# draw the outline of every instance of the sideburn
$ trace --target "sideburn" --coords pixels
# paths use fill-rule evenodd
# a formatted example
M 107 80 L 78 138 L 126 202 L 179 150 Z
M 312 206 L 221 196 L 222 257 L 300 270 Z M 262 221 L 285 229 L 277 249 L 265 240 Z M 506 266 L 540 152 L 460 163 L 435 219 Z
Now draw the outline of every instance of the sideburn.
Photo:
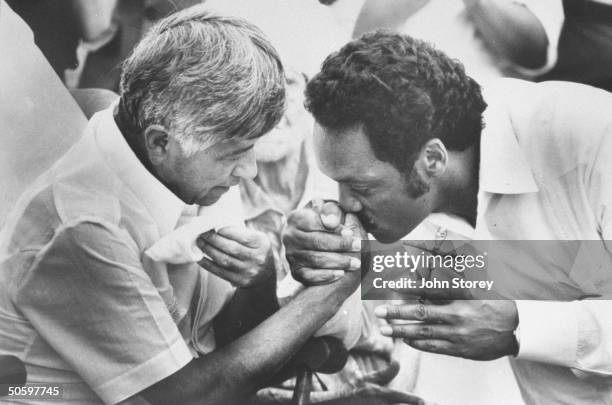
M 422 196 L 426 193 L 430 191 L 430 185 L 425 182 L 419 174 L 415 167 L 413 166 L 408 176 L 406 183 L 406 189 L 408 193 L 412 198 L 416 199 Z

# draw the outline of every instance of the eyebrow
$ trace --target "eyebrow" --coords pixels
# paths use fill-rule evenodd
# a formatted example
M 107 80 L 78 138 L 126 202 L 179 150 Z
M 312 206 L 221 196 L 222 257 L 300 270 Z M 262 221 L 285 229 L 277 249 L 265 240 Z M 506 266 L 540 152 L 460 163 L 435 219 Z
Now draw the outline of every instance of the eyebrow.
M 351 175 L 347 175 L 347 176 L 337 179 L 336 178 L 336 182 L 340 183 L 349 183 L 353 185 L 374 186 L 375 186 L 381 183 L 381 180 L 372 178 L 358 179 L 355 178 Z
M 251 144 L 251 145 L 241 148 L 237 150 L 232 151 L 228 153 L 224 153 L 220 156 L 223 158 L 231 157 L 239 155 L 253 148 L 255 144 Z

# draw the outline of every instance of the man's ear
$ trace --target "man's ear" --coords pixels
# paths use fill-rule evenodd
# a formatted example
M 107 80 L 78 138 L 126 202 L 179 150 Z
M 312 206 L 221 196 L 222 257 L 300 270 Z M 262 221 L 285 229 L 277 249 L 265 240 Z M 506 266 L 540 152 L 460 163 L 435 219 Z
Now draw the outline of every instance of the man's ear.
M 440 177 L 446 170 L 448 162 L 448 152 L 445 146 L 441 140 L 437 138 L 433 138 L 426 143 L 420 150 L 419 155 L 415 164 L 419 171 L 430 178 Z
M 163 126 L 159 125 L 151 125 L 146 128 L 144 134 L 144 142 L 150 162 L 154 165 L 158 165 L 165 161 L 168 156 L 169 150 L 169 134 Z

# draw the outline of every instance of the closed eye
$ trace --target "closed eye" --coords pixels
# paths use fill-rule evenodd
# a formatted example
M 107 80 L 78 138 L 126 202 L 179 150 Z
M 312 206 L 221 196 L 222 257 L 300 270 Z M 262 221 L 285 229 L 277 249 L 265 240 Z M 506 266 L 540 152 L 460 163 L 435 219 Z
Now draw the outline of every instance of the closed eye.
M 350 187 L 352 191 L 353 191 L 358 194 L 363 195 L 368 195 L 372 192 L 372 187 L 368 185 L 360 185 L 352 184 Z

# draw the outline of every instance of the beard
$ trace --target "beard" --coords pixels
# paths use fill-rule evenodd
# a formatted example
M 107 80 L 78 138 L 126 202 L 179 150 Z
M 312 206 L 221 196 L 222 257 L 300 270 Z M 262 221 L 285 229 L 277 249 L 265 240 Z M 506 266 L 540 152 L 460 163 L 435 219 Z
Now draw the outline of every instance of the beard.
M 408 193 L 411 197 L 415 199 L 421 197 L 430 190 L 430 186 L 425 182 L 419 174 L 415 167 L 413 166 L 406 182 L 406 189 Z

